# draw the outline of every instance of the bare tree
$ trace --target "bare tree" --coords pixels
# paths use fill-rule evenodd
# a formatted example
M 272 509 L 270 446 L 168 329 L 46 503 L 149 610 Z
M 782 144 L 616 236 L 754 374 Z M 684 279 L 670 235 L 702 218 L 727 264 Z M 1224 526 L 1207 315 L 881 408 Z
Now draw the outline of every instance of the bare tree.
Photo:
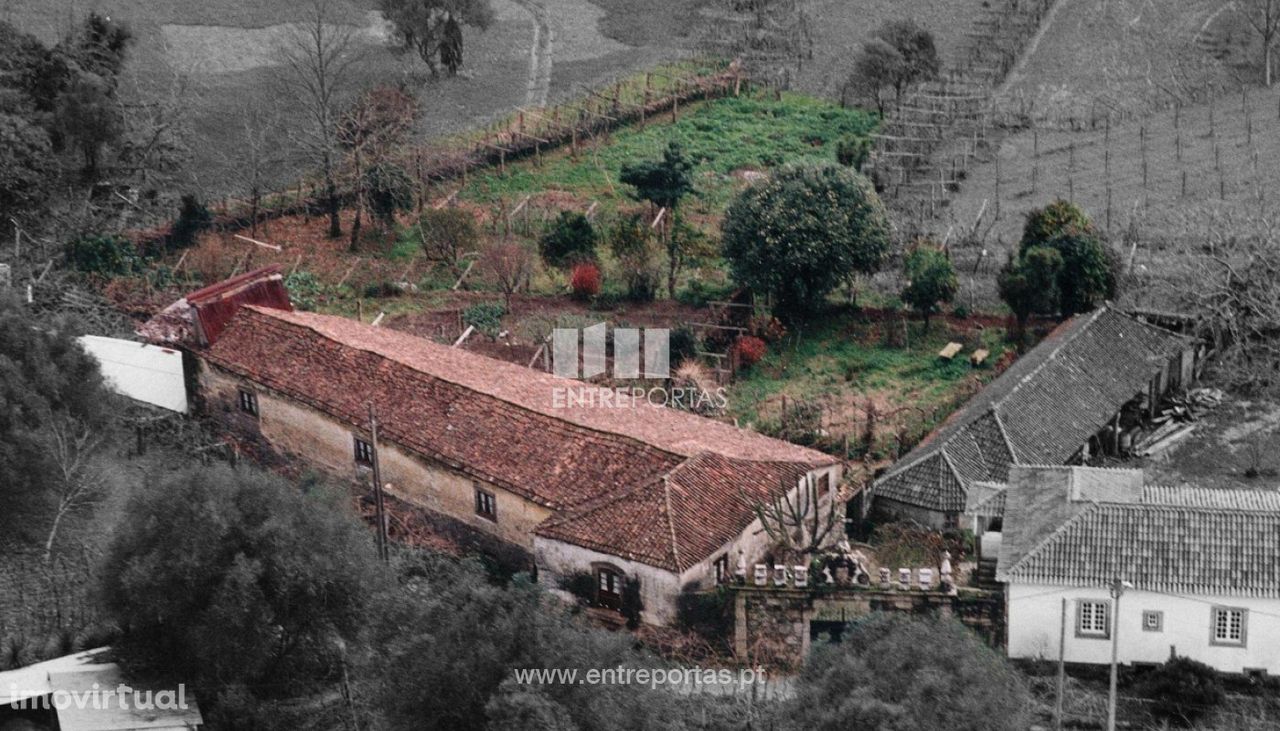
M 417 119 L 418 111 L 416 100 L 402 89 L 380 85 L 366 91 L 343 114 L 339 122 L 338 141 L 342 148 L 350 152 L 353 165 L 353 178 L 355 182 L 355 217 L 352 225 L 350 247 L 352 252 L 358 251 L 362 217 L 369 191 L 369 182 L 366 176 L 366 163 L 373 166 L 385 161 L 389 152 L 406 138 Z
M 511 311 L 511 298 L 531 272 L 534 259 L 533 252 L 529 247 L 512 241 L 495 244 L 485 249 L 481 257 L 481 266 L 493 276 L 503 294 L 507 312 Z
M 1277 34 L 1280 30 L 1280 0 L 1240 0 L 1239 6 L 1244 17 L 1262 41 L 1265 85 L 1269 87 L 1272 85 L 1272 65 L 1271 61 L 1272 47 Z
M 341 236 L 340 210 L 337 180 L 338 107 L 350 83 L 353 71 L 361 57 L 351 26 L 339 25 L 333 0 L 312 0 L 308 18 L 287 35 L 279 49 L 279 55 L 283 70 L 280 78 L 286 90 L 303 109 L 308 118 L 308 124 L 298 130 L 300 145 L 319 167 L 322 174 L 329 222 L 329 237 L 334 238 Z
M 770 501 L 756 503 L 755 512 L 764 532 L 777 544 L 796 553 L 811 554 L 820 550 L 839 522 L 836 507 L 836 490 L 828 489 L 825 495 L 819 488 L 818 481 L 811 475 L 806 475 L 804 482 L 796 488 L 784 481 L 782 492 Z
M 99 491 L 103 482 L 102 475 L 92 466 L 91 459 L 103 442 L 103 437 L 94 434 L 93 429 L 75 419 L 58 417 L 49 412 L 45 429 L 48 452 L 56 469 L 52 482 L 57 499 L 57 505 L 45 545 L 45 560 L 49 562 L 62 522 L 71 511 L 91 500 Z

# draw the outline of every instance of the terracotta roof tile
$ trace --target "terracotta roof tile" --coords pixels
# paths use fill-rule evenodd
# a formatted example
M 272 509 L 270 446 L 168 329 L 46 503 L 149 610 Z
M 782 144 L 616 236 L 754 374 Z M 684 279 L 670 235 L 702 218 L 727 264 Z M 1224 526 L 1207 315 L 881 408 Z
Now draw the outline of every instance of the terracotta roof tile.
M 543 536 L 680 572 L 708 558 L 755 521 L 755 506 L 783 494 L 798 484 L 809 467 L 801 464 L 737 460 L 706 452 L 687 461 L 662 478 L 581 506 L 572 512 L 546 521 L 536 532 Z

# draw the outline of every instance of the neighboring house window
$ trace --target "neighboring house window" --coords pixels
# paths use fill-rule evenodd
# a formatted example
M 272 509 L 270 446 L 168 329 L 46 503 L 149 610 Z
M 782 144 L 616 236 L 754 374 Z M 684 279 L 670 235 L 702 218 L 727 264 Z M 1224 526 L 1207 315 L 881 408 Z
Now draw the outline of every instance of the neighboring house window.
M 623 577 L 619 572 L 606 568 L 597 568 L 597 582 L 598 586 L 597 597 L 597 603 L 601 606 L 618 610 L 621 606 L 621 595 L 623 583 Z
M 944 514 L 944 529 L 950 530 L 959 528 L 959 513 L 949 512 Z
M 1084 638 L 1100 638 L 1104 639 L 1109 637 L 1109 613 L 1110 605 L 1108 601 L 1100 600 L 1079 600 L 1077 604 L 1077 636 Z
M 356 436 L 354 439 L 354 458 L 357 464 L 368 465 L 373 465 L 374 454 L 372 445 Z
M 729 562 L 728 553 L 716 559 L 714 563 L 715 577 L 717 584 L 728 582 L 730 578 L 729 571 Z
M 496 522 L 497 521 L 496 506 L 496 498 L 494 494 L 478 488 L 476 488 L 476 513 L 483 517 Z
M 255 417 L 259 415 L 258 401 L 256 394 L 247 390 L 241 389 L 239 392 L 239 407 L 241 411 Z
M 1142 627 L 1144 631 L 1159 632 L 1163 631 L 1163 611 L 1144 610 L 1142 614 Z
M 1247 610 L 1242 608 L 1220 607 L 1214 607 L 1212 611 L 1211 644 L 1243 647 L 1246 643 L 1247 621 Z

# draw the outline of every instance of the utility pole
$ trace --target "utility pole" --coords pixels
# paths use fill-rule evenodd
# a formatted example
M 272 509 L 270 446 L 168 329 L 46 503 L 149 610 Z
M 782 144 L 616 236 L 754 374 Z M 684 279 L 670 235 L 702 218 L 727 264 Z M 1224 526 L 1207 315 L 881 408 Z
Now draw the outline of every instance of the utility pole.
M 384 562 L 389 560 L 389 554 L 383 488 L 380 470 L 378 435 L 378 424 L 373 402 L 368 403 L 371 438 L 372 456 L 372 468 L 376 509 L 378 555 Z
M 1056 731 L 1061 731 L 1063 724 L 1063 713 L 1065 682 L 1065 652 L 1067 609 L 1068 600 L 1064 596 L 1062 599 L 1058 666 L 1057 689 L 1054 718 Z
M 1118 647 L 1119 613 L 1120 599 L 1125 590 L 1133 587 L 1132 583 L 1116 578 L 1111 582 L 1110 593 L 1113 599 L 1111 615 L 1111 628 L 1112 649 L 1110 669 L 1107 731 L 1115 731 L 1116 727 Z

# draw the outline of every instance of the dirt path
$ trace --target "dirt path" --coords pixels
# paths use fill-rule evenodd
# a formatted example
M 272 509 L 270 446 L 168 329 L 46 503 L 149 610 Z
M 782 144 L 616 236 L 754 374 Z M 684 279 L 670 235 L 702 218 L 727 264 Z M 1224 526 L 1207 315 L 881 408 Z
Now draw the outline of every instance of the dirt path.
M 999 87 L 993 92 L 993 97 L 998 98 L 1003 96 L 1021 79 L 1030 60 L 1036 53 L 1042 40 L 1052 26 L 1060 8 L 1071 0 L 1057 0 L 1047 12 L 1036 33 L 1024 49 L 1015 65 L 1006 75 Z
M 546 7 L 537 0 L 513 0 L 530 14 L 534 25 L 534 36 L 530 51 L 530 62 L 526 88 L 525 106 L 534 107 L 543 107 L 547 105 L 551 82 L 553 55 L 553 34 L 548 18 Z

